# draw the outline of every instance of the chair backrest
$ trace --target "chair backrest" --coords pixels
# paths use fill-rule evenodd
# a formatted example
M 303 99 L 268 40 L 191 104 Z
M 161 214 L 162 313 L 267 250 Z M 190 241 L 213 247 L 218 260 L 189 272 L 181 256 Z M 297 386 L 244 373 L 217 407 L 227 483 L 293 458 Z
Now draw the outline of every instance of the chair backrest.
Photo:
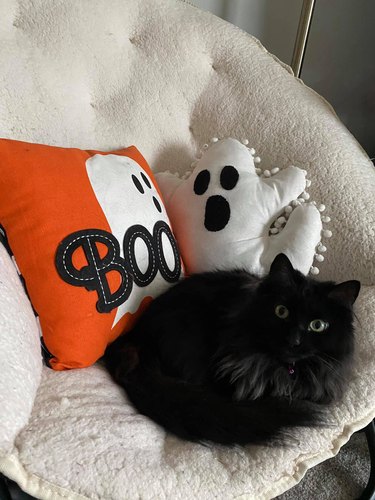
M 179 0 L 58 0 L 47 2 L 41 0 L 2 0 L 0 22 L 0 136 L 70 147 L 109 149 L 135 144 L 142 152 L 154 170 L 186 171 L 200 146 L 212 136 L 248 138 L 266 164 L 281 165 L 294 164 L 309 169 L 313 196 L 329 204 L 326 195 L 327 184 L 340 183 L 337 178 L 344 170 L 350 175 L 354 162 L 367 179 L 367 186 L 375 186 L 369 163 L 364 153 L 324 100 L 294 77 L 290 69 L 267 52 L 256 39 L 218 18 Z M 340 248 L 342 236 L 331 241 L 341 264 L 330 263 L 328 275 L 340 275 L 343 261 L 358 277 L 359 267 L 348 258 L 347 250 Z M 363 193 L 362 180 L 353 179 L 358 192 Z M 326 177 L 323 182 L 317 180 L 318 175 Z M 343 181 L 342 190 L 348 185 Z

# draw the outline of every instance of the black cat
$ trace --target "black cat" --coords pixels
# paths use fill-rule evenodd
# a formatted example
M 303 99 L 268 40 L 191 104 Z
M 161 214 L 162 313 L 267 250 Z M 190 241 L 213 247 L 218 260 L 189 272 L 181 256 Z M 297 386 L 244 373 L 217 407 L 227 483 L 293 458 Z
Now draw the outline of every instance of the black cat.
M 132 331 L 119 338 L 108 347 L 105 356 L 106 365 L 114 380 L 125 388 L 130 400 L 139 411 L 179 437 L 194 441 L 211 441 L 224 444 L 264 443 L 283 439 L 287 427 L 321 424 L 323 412 L 317 403 L 328 403 L 341 397 L 350 370 L 354 347 L 352 306 L 360 290 L 359 281 L 349 281 L 336 285 L 332 282 L 318 282 L 294 270 L 286 255 L 280 254 L 275 259 L 267 276 L 261 279 L 242 270 L 209 272 L 195 275 L 182 281 L 154 300 Z

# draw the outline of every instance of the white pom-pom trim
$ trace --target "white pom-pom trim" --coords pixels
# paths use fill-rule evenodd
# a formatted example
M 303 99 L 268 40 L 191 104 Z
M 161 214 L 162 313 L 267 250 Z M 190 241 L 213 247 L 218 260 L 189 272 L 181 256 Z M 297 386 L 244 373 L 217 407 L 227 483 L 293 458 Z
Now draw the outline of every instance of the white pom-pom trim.
M 323 230 L 322 232 L 323 236 L 327 238 L 331 238 L 332 234 L 333 233 L 329 230 Z
M 193 171 L 186 171 L 180 178 L 183 180 L 185 180 L 190 177 L 190 176 L 192 172 Z M 176 173 L 174 174 L 178 176 L 178 173 Z
M 298 206 L 306 202 L 310 198 L 303 195 L 308 194 L 305 190 L 297 200 L 293 200 L 290 205 L 286 206 L 284 209 L 284 216 L 280 217 L 274 222 L 274 226 L 279 232 L 283 230 L 285 223 L 294 209 Z M 314 256 L 314 260 L 318 263 L 324 262 L 325 258 L 321 253 L 327 252 L 327 248 L 320 241 L 316 248 L 316 252 Z M 332 236 L 332 232 L 329 230 L 323 228 L 321 232 L 322 237 L 329 238 Z M 319 267 L 312 265 L 309 272 L 311 275 L 315 275 L 319 274 Z M 313 204 L 321 212 L 326 208 L 324 204 L 317 205 L 314 201 L 309 203 Z M 322 223 L 331 221 L 330 217 L 321 215 L 321 219 Z M 270 230 L 271 235 L 276 233 L 274 231 Z
M 268 232 L 272 235 L 276 235 L 282 230 L 293 210 L 310 199 L 310 194 L 305 190 L 297 200 L 293 200 L 290 204 L 284 208 L 284 216 L 278 217 L 273 226 Z M 271 170 L 267 169 L 263 171 L 261 168 L 255 168 L 256 173 L 261 176 L 268 178 L 276 174 L 280 171 L 280 167 L 273 167 Z M 321 253 L 316 253 L 314 257 L 317 262 L 324 262 L 324 256 L 320 254 L 326 252 L 327 248 L 320 242 L 318 243 L 316 251 Z M 247 148 L 253 157 L 254 164 L 259 164 L 262 159 L 258 156 L 254 156 L 256 152 L 254 148 Z M 322 229 L 322 237 L 329 238 L 332 236 L 332 232 L 326 229 Z M 310 202 L 316 206 L 321 214 L 326 208 L 324 204 L 317 205 L 315 201 Z M 313 275 L 319 274 L 319 269 L 312 265 L 309 272 Z M 203 152 L 209 148 L 209 144 L 203 144 L 202 150 L 198 156 L 199 160 L 202 156 Z M 331 218 L 327 216 L 321 216 L 322 223 L 327 223 L 331 221 Z M 215 143 L 221 140 L 217 137 L 212 137 L 209 143 Z M 244 138 L 241 142 L 243 145 L 248 146 L 249 140 Z M 308 189 L 311 185 L 311 180 L 306 179 L 305 184 Z M 186 178 L 190 176 L 191 172 L 187 171 L 182 178 Z M 192 168 L 196 167 L 198 160 L 191 163 Z M 307 171 L 302 169 L 303 174 L 307 177 Z

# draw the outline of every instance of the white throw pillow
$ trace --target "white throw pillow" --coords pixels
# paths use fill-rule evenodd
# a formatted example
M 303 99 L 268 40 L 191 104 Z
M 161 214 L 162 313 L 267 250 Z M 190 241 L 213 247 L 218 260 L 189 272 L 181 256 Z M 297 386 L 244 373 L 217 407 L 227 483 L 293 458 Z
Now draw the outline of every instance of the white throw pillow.
M 282 169 L 263 170 L 255 167 L 260 161 L 253 149 L 233 138 L 219 139 L 213 138 L 210 145 L 205 145 L 202 157 L 194 163 L 194 171 L 183 179 L 166 171 L 156 175 L 188 274 L 219 269 L 242 268 L 259 275 L 267 273 L 275 255 L 285 253 L 296 268 L 304 274 L 318 274 L 318 268 L 312 265 L 315 257 L 319 263 L 325 258 L 320 253 L 327 249 L 321 242 L 321 236 L 330 237 L 330 231 L 322 229 L 321 212 L 326 208 L 322 205 L 318 208 L 314 202 L 307 202 L 309 195 L 305 190 L 308 183 L 305 170 L 292 166 Z

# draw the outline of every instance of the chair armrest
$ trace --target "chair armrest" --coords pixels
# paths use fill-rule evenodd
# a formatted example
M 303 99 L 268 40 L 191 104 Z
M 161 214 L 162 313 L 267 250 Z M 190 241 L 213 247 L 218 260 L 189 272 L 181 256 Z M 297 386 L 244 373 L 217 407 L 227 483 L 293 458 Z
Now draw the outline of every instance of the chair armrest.
M 15 267 L 5 248 L 0 244 L 0 367 L 1 372 L 0 381 L 0 454 L 6 454 L 12 449 L 16 435 L 28 422 L 41 376 L 42 362 L 38 326 L 30 303 L 27 297 Z

